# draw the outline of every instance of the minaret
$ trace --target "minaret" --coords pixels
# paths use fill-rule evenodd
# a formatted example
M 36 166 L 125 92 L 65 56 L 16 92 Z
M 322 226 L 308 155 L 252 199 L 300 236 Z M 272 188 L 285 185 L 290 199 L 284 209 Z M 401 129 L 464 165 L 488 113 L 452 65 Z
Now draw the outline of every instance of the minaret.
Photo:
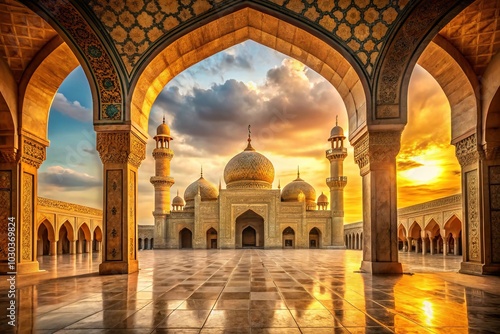
M 170 141 L 174 139 L 170 135 L 170 129 L 165 123 L 165 117 L 163 117 L 163 123 L 158 126 L 156 135 L 154 138 L 156 142 L 156 147 L 153 151 L 153 156 L 155 160 L 155 176 L 150 177 L 150 181 L 153 185 L 155 190 L 155 209 L 153 212 L 155 223 L 154 248 L 166 248 L 168 233 L 166 221 L 166 217 L 170 212 L 170 187 L 174 184 L 174 180 L 170 175 L 170 162 L 173 157 L 173 150 L 170 149 Z
M 343 130 L 338 124 L 338 115 L 336 121 L 336 126 L 331 131 L 330 138 L 327 140 L 331 142 L 331 148 L 326 151 L 326 156 L 330 163 L 330 177 L 325 180 L 330 189 L 330 196 L 332 220 L 332 230 L 331 245 L 335 248 L 345 248 L 344 239 L 344 209 L 343 192 L 347 182 L 347 177 L 343 175 L 343 162 L 347 155 L 347 150 L 344 146 L 344 142 L 345 138 Z

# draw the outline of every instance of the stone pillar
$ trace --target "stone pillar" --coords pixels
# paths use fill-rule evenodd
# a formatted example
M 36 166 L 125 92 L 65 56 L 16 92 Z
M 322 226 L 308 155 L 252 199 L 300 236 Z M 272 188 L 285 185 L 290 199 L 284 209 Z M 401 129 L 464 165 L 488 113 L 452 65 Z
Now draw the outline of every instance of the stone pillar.
M 76 254 L 79 254 L 83 253 L 83 246 L 84 240 L 82 239 L 78 239 L 76 242 Z
M 363 200 L 363 231 L 364 237 L 362 270 L 375 274 L 402 274 L 402 267 L 398 260 L 397 210 L 396 156 L 400 148 L 401 131 L 384 131 L 378 132 L 374 131 L 364 133 L 353 140 L 355 160 L 359 166 L 362 178 Z
M 454 236 L 454 255 L 459 255 L 459 241 L 458 236 Z
M 448 245 L 449 239 L 450 238 L 447 237 L 443 238 L 443 255 L 445 258 L 448 254 Z
M 50 250 L 49 255 L 52 256 L 56 256 L 57 254 L 57 242 L 55 241 L 50 241 Z
M 48 142 L 24 131 L 18 136 L 19 150 L 13 147 L 0 149 L 0 216 L 1 224 L 5 224 L 5 228 L 0 231 L 0 273 L 11 272 L 15 271 L 20 274 L 24 273 L 35 272 L 39 270 L 39 264 L 37 260 L 37 241 L 35 237 L 36 232 L 35 227 L 36 226 L 38 169 L 45 159 Z M 9 268 L 8 263 L 8 227 L 15 228 L 16 242 L 15 268 Z
M 422 245 L 422 255 L 425 255 L 427 252 L 427 236 L 425 231 L 421 231 Z
M 452 144 L 456 145 L 456 156 L 461 166 L 462 176 L 462 207 L 463 211 L 462 248 L 463 261 L 460 269 L 460 273 L 477 274 L 500 274 L 500 268 L 500 219 L 500 170 L 500 147 L 481 147 L 477 142 L 477 135 L 473 134 Z
M 410 237 L 407 238 L 408 244 L 408 250 L 406 251 L 411 252 L 412 242 L 413 239 Z
M 415 252 L 417 255 L 420 251 L 420 246 L 419 239 L 414 240 L 416 241 L 415 244 Z
M 430 237 L 429 238 L 429 244 L 430 250 L 430 254 L 433 255 L 435 254 L 435 247 L 434 238 Z
M 75 240 L 70 240 L 70 254 L 77 254 L 77 241 Z
M 102 130 L 96 127 L 97 135 L 97 141 L 96 145 L 103 164 L 103 257 L 99 269 L 100 274 L 126 274 L 138 271 L 137 250 L 137 222 L 136 217 L 138 168 L 145 157 L 146 141 L 145 135 L 137 133 L 133 130 L 129 129 L 124 130 L 123 126 L 118 126 L 114 129 L 107 126 Z

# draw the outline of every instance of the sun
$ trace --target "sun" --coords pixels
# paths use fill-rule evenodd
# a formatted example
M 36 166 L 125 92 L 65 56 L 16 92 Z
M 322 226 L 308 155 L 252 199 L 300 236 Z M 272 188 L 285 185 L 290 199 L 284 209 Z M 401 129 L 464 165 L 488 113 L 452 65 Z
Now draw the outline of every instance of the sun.
M 428 183 L 432 181 L 436 181 L 436 180 L 443 172 L 442 168 L 438 165 L 424 165 L 417 167 L 413 168 L 400 172 L 401 176 L 402 176 L 410 181 L 414 181 L 416 183 Z

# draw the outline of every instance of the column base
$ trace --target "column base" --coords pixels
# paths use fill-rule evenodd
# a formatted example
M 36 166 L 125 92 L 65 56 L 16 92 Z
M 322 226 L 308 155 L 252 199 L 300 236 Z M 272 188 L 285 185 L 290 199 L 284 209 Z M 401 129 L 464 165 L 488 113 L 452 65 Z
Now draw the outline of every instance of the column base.
M 402 274 L 403 272 L 401 263 L 397 262 L 378 262 L 366 261 L 362 261 L 360 269 L 365 272 L 373 274 Z
M 492 265 L 488 265 L 480 263 L 468 262 L 461 262 L 460 267 L 459 273 L 474 275 L 500 275 L 500 264 Z
M 133 273 L 138 271 L 138 260 L 131 260 L 128 262 L 114 261 L 104 262 L 99 265 L 99 275 L 103 275 L 128 274 Z

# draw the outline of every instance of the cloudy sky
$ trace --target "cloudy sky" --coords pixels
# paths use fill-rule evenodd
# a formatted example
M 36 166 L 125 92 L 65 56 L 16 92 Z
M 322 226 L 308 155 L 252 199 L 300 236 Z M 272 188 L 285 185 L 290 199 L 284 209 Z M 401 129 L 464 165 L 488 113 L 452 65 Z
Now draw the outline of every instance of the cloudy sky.
M 280 53 L 251 41 L 247 41 L 217 54 L 191 67 L 169 82 L 157 99 L 150 114 L 147 156 L 139 170 L 139 200 L 138 219 L 140 224 L 153 224 L 154 190 L 148 179 L 154 174 L 154 161 L 151 154 L 154 147 L 153 136 L 164 115 L 174 138 L 171 147 L 174 151 L 171 174 L 176 180 L 171 192 L 172 199 L 178 190 L 182 196 L 187 186 L 198 178 L 203 166 L 204 177 L 215 184 L 222 180 L 224 167 L 228 161 L 246 147 L 248 124 L 252 125 L 252 146 L 271 160 L 275 168 L 275 186 L 284 186 L 296 177 L 297 166 L 300 166 L 301 178 L 313 185 L 318 196 L 323 192 L 329 196 L 325 180 L 329 175 L 329 163 L 324 153 L 329 146 L 327 139 L 337 116 L 347 135 L 347 115 L 342 100 L 333 86 L 303 64 Z M 402 207 L 458 193 L 460 189 L 460 169 L 454 154 L 454 147 L 450 145 L 450 110 L 446 97 L 435 80 L 424 70 L 417 66 L 411 80 L 409 98 L 409 120 L 403 135 L 402 146 L 398 159 L 398 206 Z M 63 83 L 54 99 L 49 120 L 49 139 L 51 143 L 47 153 L 47 159 L 39 170 L 39 195 L 46 197 L 102 208 L 102 166 L 95 148 L 95 135 L 92 124 L 91 95 L 84 73 L 78 67 Z M 349 180 L 345 190 L 345 222 L 360 222 L 362 215 L 361 192 L 361 179 L 358 168 L 353 159 L 353 148 L 348 145 L 348 156 L 344 164 L 344 171 Z

